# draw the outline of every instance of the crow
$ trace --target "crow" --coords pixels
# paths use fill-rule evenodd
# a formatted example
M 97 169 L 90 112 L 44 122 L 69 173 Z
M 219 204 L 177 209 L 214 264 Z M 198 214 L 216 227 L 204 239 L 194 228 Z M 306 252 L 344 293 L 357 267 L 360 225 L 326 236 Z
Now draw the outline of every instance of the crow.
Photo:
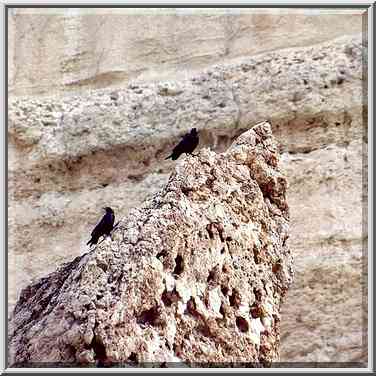
M 104 235 L 106 236 L 110 235 L 111 232 L 113 228 L 115 217 L 114 212 L 110 207 L 106 207 L 104 208 L 103 208 L 106 212 L 102 219 L 100 221 L 96 226 L 92 232 L 91 234 L 91 238 L 88 242 L 87 245 L 91 246 L 92 245 L 96 245 L 100 237 Z
M 199 142 L 199 138 L 196 127 L 195 129 L 194 127 L 191 131 L 183 136 L 181 141 L 175 146 L 171 155 L 164 159 L 168 159 L 170 158 L 173 160 L 177 160 L 180 156 L 180 155 L 184 153 L 191 154 L 197 146 Z

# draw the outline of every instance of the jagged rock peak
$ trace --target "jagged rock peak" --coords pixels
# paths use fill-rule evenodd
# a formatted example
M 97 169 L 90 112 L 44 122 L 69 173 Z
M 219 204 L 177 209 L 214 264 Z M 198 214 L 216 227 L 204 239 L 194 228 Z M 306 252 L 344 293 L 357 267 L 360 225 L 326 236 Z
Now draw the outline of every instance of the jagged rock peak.
M 280 304 L 293 279 L 292 256 L 286 243 L 289 233 L 289 217 L 286 196 L 287 181 L 279 168 L 279 151 L 269 123 L 262 122 L 241 135 L 226 152 L 219 154 L 203 148 L 197 156 L 185 156 L 178 162 L 165 187 L 140 207 L 133 209 L 109 238 L 93 250 L 64 265 L 53 273 L 24 288 L 9 321 L 9 363 L 14 366 L 45 364 L 61 365 L 74 364 L 81 366 L 169 366 L 178 363 L 190 366 L 240 365 L 260 367 L 268 365 L 279 358 Z

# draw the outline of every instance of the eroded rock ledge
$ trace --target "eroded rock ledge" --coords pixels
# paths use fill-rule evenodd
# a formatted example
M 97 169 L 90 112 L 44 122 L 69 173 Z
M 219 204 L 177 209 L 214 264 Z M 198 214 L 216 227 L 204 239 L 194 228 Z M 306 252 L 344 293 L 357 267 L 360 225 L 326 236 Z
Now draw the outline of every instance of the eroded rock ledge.
M 279 156 L 277 146 L 269 124 L 264 122 L 243 133 L 225 153 L 217 154 L 207 149 L 202 149 L 198 156 L 186 156 L 179 161 L 166 186 L 138 209 L 133 209 L 111 236 L 94 250 L 79 257 L 24 289 L 10 319 L 9 330 L 9 363 L 14 366 L 38 364 L 101 366 L 169 365 L 173 362 L 181 362 L 186 365 L 245 364 L 249 366 L 266 366 L 279 358 L 280 304 L 293 278 L 292 257 L 286 243 L 289 232 L 289 214 L 285 195 L 287 183 L 278 166 Z
M 10 152 L 9 185 L 16 200 L 32 197 L 37 198 L 47 191 L 75 192 L 85 189 L 95 190 L 103 184 L 120 184 L 135 177 L 141 179 L 160 168 L 160 162 L 182 134 L 195 126 L 201 131 L 202 144 L 223 147 L 253 124 L 268 119 L 273 122 L 273 132 L 278 136 L 284 150 L 294 153 L 309 152 L 329 143 L 344 144 L 359 138 L 360 133 L 357 125 L 361 120 L 364 103 L 363 74 L 365 41 L 360 35 L 346 36 L 319 45 L 270 52 L 211 67 L 189 78 L 155 83 L 133 81 L 126 87 L 116 89 L 110 88 L 90 91 L 74 96 L 51 96 L 46 98 L 24 97 L 13 97 L 9 103 L 8 137 L 12 148 Z

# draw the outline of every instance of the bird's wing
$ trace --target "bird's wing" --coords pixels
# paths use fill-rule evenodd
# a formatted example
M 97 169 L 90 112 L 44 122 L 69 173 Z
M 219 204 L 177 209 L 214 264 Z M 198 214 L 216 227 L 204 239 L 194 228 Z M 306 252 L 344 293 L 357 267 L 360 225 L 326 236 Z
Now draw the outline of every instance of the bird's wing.
M 98 234 L 103 226 L 103 225 L 105 222 L 105 216 L 102 217 L 102 218 L 97 224 L 93 230 L 91 234 L 92 237 Z
M 174 153 L 179 152 L 181 151 L 183 146 L 185 142 L 185 139 L 183 139 L 174 147 L 173 152 Z
M 114 214 L 112 212 L 111 214 L 107 213 L 106 216 L 107 216 L 105 220 L 105 224 L 104 226 L 106 227 L 106 231 L 112 231 L 115 218 Z

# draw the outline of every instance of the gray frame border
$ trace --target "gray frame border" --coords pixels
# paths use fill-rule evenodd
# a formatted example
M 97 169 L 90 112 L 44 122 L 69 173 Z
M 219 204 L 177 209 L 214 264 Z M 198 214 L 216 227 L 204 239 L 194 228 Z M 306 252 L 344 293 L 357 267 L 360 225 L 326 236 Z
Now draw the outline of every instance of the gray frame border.
M 6 131 L 8 122 L 7 115 L 8 102 L 7 87 L 7 68 L 8 64 L 6 47 L 7 43 L 6 37 L 7 33 L 7 27 L 5 7 L 1 6 L 1 10 L 0 15 L 2 23 L 1 34 L 1 54 L 3 58 L 0 59 L 1 75 L 2 100 L 0 105 L 1 117 L 3 124 L 1 135 L 3 145 L 1 156 L 2 160 L 1 167 L 1 173 L 2 187 L 4 190 L 4 194 L 1 199 L 1 209 L 2 213 L 1 220 L 5 222 L 1 229 L 1 245 L 3 249 L 1 253 L 2 275 L 1 297 L 2 297 L 3 306 L 8 311 L 8 254 L 8 209 L 7 205 L 8 201 L 8 188 L 7 190 L 8 172 L 7 133 Z M 6 367 L 7 347 L 7 336 L 6 338 L 7 328 L 8 314 L 7 311 L 1 323 L 1 346 L 4 347 L 4 351 L 1 351 L 1 368 L 2 370 Z M 3 316 L 4 311 L 0 312 Z
M 1 42 L 2 46 L 1 75 L 3 100 L 0 107 L 4 124 L 2 136 L 3 140 L 3 162 L 1 166 L 4 191 L 1 202 L 3 212 L 4 226 L 1 226 L 1 239 L 3 239 L 3 251 L 1 257 L 3 264 L 3 281 L 1 292 L 6 314 L 1 326 L 2 342 L 5 350 L 1 352 L 0 363 L 1 374 L 46 373 L 54 372 L 59 373 L 103 373 L 104 370 L 92 368 L 24 368 L 22 373 L 20 368 L 7 368 L 7 332 L 8 315 L 7 311 L 8 295 L 8 230 L 7 226 L 8 218 L 8 191 L 7 187 L 8 175 L 8 155 L 7 128 L 8 118 L 7 114 L 8 102 L 8 45 L 7 41 L 8 31 L 8 8 L 64 8 L 68 7 L 81 8 L 151 8 L 293 8 L 342 8 L 365 9 L 368 27 L 368 67 L 364 67 L 363 77 L 368 77 L 368 85 L 365 85 L 363 94 L 364 100 L 368 102 L 368 120 L 365 114 L 365 128 L 369 134 L 364 136 L 365 142 L 363 146 L 363 182 L 366 187 L 367 198 L 363 203 L 363 230 L 364 234 L 368 233 L 368 239 L 365 234 L 363 247 L 364 259 L 369 262 L 364 264 L 364 278 L 368 275 L 368 297 L 363 294 L 364 304 L 368 309 L 368 337 L 363 339 L 368 343 L 368 368 L 350 368 L 347 372 L 346 368 L 323 367 L 317 368 L 317 364 L 311 368 L 283 368 L 257 369 L 256 373 L 262 373 L 271 374 L 271 371 L 298 373 L 313 373 L 313 370 L 355 374 L 360 373 L 368 373 L 374 371 L 373 343 L 374 339 L 373 314 L 375 310 L 375 292 L 373 288 L 373 272 L 375 265 L 375 258 L 373 254 L 373 193 L 374 179 L 373 168 L 369 169 L 365 167 L 368 161 L 368 166 L 373 166 L 373 146 L 375 142 L 375 134 L 373 130 L 373 89 L 375 80 L 373 66 L 375 55 L 373 36 L 373 24 L 376 14 L 375 3 L 368 1 L 359 2 L 346 0 L 340 2 L 332 1 L 328 3 L 324 1 L 309 2 L 295 1 L 290 3 L 281 1 L 269 2 L 257 2 L 253 3 L 248 1 L 231 3 L 223 1 L 200 3 L 194 0 L 178 3 L 177 0 L 173 2 L 159 3 L 152 1 L 142 1 L 125 3 L 121 1 L 116 1 L 109 4 L 92 1 L 85 1 L 78 3 L 71 1 L 60 3 L 51 0 L 43 4 L 28 0 L 23 2 L 13 1 L 6 1 L 1 4 L 2 35 Z M 226 372 L 227 368 L 202 368 L 198 369 L 177 368 L 157 368 L 150 371 L 159 372 L 174 373 L 180 371 L 184 373 L 209 372 Z M 147 369 L 107 368 L 105 373 L 148 373 Z M 243 372 L 250 372 L 250 368 L 231 368 L 231 371 Z M 372 291 L 370 295 L 369 290 L 372 285 Z M 357 363 L 353 367 L 361 364 Z

